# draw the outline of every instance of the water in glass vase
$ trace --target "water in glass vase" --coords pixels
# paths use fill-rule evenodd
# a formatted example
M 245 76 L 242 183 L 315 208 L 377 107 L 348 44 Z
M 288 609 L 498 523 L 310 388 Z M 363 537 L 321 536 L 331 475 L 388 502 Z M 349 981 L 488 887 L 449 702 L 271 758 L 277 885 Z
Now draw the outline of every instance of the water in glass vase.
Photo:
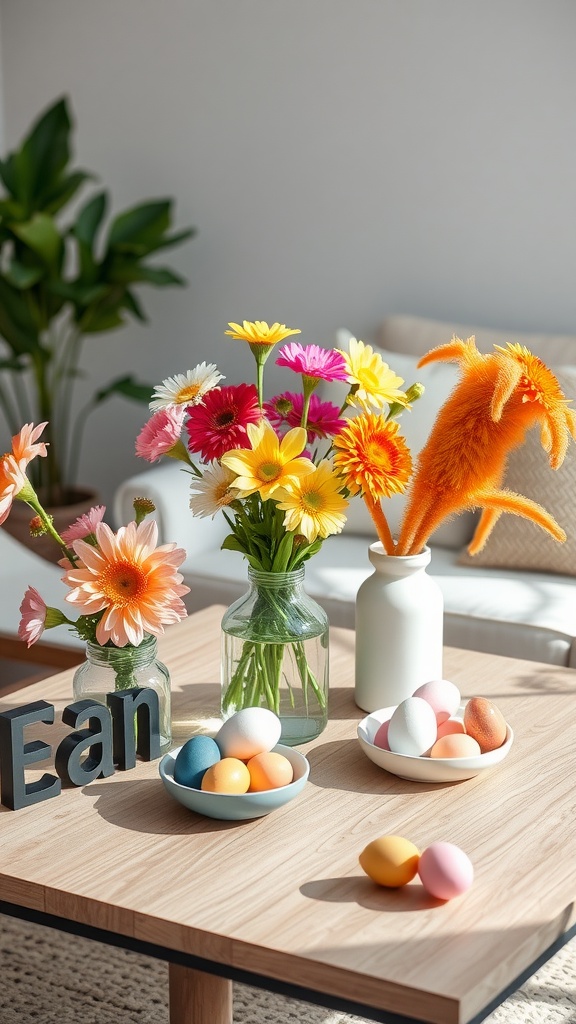
M 160 752 L 165 754 L 170 748 L 172 739 L 171 726 L 171 693 L 169 672 L 165 665 L 156 658 L 157 642 L 155 637 L 147 635 L 138 647 L 127 646 L 123 648 L 87 643 L 86 660 L 75 672 L 73 682 L 73 692 L 75 700 L 88 699 L 95 700 L 106 705 L 106 693 L 137 687 L 152 688 L 158 694 L 160 721 Z
M 278 714 L 282 724 L 281 743 L 295 745 L 316 738 L 326 726 L 328 707 L 328 621 L 325 611 L 304 591 L 304 568 L 286 573 L 262 572 L 249 568 L 250 591 L 227 609 L 222 621 L 222 684 L 221 707 L 224 718 L 250 705 L 266 707 Z

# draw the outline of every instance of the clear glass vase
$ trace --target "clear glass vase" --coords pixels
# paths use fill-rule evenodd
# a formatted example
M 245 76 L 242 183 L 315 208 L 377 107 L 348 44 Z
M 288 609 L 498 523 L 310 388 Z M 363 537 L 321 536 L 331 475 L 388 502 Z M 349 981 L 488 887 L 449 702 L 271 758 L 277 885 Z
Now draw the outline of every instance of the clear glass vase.
M 157 640 L 153 635 L 144 636 L 142 643 L 136 647 L 128 646 L 121 648 L 88 642 L 86 646 L 86 659 L 75 672 L 73 680 L 73 692 L 75 700 L 93 699 L 106 705 L 106 693 L 138 687 L 149 687 L 158 694 L 160 725 L 160 748 L 162 754 L 169 750 L 171 743 L 171 693 L 169 672 L 165 665 L 157 659 Z
M 248 568 L 250 590 L 228 608 L 222 620 L 222 682 L 221 707 L 224 718 L 249 706 L 267 707 L 278 715 L 282 724 L 281 742 L 291 746 L 316 738 L 325 727 L 327 720 L 329 652 L 329 625 L 326 613 L 304 590 L 304 568 L 285 573 L 264 572 Z

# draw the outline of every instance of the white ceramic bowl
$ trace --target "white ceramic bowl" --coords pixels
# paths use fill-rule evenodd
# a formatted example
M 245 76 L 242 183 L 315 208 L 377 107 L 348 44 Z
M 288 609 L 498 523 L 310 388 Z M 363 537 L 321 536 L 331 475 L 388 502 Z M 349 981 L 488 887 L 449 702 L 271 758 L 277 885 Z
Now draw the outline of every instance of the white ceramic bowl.
M 506 741 L 499 748 L 474 757 L 458 758 L 436 758 L 406 755 L 388 751 L 374 745 L 374 737 L 381 724 L 390 719 L 396 707 L 392 706 L 374 712 L 368 715 L 358 724 L 357 733 L 360 744 L 367 757 L 380 767 L 401 778 L 413 781 L 440 783 L 459 781 L 471 778 L 498 764 L 507 756 L 513 741 L 513 731 L 507 723 Z M 455 718 L 462 718 L 465 704 L 462 704 Z
M 272 749 L 288 759 L 292 765 L 294 774 L 293 781 L 286 786 L 267 791 L 239 794 L 212 793 L 188 787 L 176 782 L 174 778 L 174 766 L 180 747 L 174 749 L 162 757 L 159 766 L 159 772 L 167 792 L 185 807 L 200 814 L 217 819 L 230 820 L 245 820 L 263 816 L 291 801 L 303 790 L 309 775 L 309 763 L 302 753 L 288 746 L 278 744 Z

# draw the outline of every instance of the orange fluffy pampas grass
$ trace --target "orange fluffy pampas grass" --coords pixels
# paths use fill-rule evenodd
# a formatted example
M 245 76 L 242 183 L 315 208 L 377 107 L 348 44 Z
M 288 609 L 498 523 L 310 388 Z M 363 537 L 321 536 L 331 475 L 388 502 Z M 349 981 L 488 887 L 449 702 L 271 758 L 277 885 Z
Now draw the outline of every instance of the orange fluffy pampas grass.
M 565 541 L 566 535 L 554 518 L 539 504 L 502 487 L 508 454 L 524 442 L 526 432 L 535 425 L 540 425 L 541 443 L 554 470 L 562 464 L 571 436 L 576 438 L 576 413 L 570 408 L 555 376 L 542 361 L 521 345 L 509 343 L 506 347 L 496 346 L 491 354 L 480 354 L 473 337 L 465 341 L 457 338 L 428 352 L 419 362 L 419 367 L 437 361 L 458 361 L 461 369 L 461 379 L 440 411 L 427 442 L 419 455 L 395 553 L 401 555 L 418 553 L 441 522 L 448 517 L 475 508 L 483 509 L 481 517 L 468 550 L 473 555 L 481 550 L 500 515 L 507 511 L 531 520 L 546 530 L 558 541 Z

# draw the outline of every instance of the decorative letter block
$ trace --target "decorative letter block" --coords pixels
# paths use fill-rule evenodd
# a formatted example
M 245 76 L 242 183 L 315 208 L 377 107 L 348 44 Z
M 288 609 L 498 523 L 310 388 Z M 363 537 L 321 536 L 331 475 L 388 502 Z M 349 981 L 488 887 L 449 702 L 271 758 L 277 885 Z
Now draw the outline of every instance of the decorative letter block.
M 100 777 L 107 777 L 114 774 L 112 724 L 110 713 L 106 705 L 85 698 L 66 707 L 62 714 L 62 719 L 65 724 L 75 728 L 82 722 L 88 720 L 88 728 L 71 733 L 60 744 L 56 751 L 55 766 L 59 776 L 67 783 L 76 786 L 83 786 Z M 82 755 L 87 752 L 87 756 L 82 760 Z
M 24 744 L 24 727 L 36 722 L 54 724 L 55 714 L 54 706 L 43 700 L 0 713 L 0 744 L 1 802 L 11 809 L 16 810 L 29 805 L 58 796 L 61 791 L 61 779 L 47 773 L 35 782 L 26 783 L 24 768 L 51 755 L 51 746 L 39 740 Z
M 112 715 L 113 725 L 113 739 L 114 761 L 120 770 L 127 770 L 135 767 L 137 752 L 144 761 L 158 758 L 160 754 L 159 700 L 156 691 L 150 688 L 134 688 L 129 690 L 117 691 L 107 694 L 107 702 Z

